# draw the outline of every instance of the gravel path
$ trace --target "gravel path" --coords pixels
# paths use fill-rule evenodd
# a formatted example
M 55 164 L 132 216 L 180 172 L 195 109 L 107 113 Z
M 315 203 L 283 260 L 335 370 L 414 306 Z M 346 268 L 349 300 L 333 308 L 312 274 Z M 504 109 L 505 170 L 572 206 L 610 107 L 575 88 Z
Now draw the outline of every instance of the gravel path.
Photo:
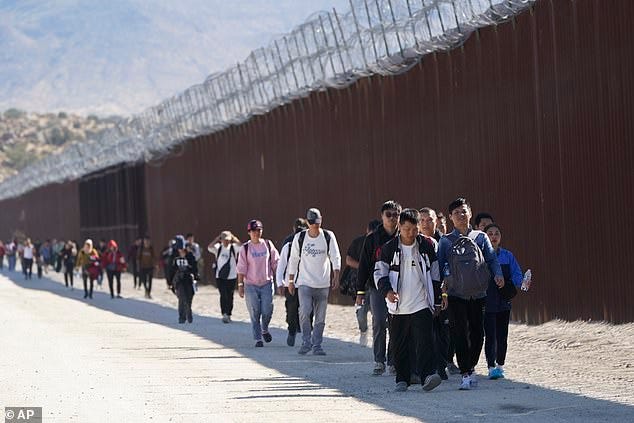
M 492 381 L 484 379 L 486 368 L 483 358 L 477 371 L 482 374 L 478 390 L 458 392 L 456 375 L 429 394 L 416 387 L 403 394 L 393 393 L 393 377 L 371 377 L 371 351 L 358 333 L 352 307 L 329 305 L 324 343 L 326 357 L 300 356 L 285 343 L 283 298 L 275 298 L 273 342 L 255 350 L 244 302 L 236 296 L 233 324 L 223 324 L 219 319 L 218 292 L 211 286 L 202 286 L 194 299 L 194 324 L 177 325 L 176 297 L 165 289 L 164 280 L 155 281 L 153 300 L 145 300 L 141 292 L 133 290 L 131 278 L 124 277 L 123 299 L 111 300 L 106 291 L 97 291 L 93 301 L 83 301 L 83 289 L 65 289 L 59 274 L 49 274 L 50 279 L 23 281 L 21 274 L 5 272 L 0 275 L 0 330 L 4 340 L 0 365 L 0 406 L 42 406 L 45 422 L 161 422 L 346 421 L 497 421 L 540 422 L 567 421 L 634 421 L 634 324 L 616 326 L 598 323 L 554 321 L 540 326 L 511 325 L 506 380 Z

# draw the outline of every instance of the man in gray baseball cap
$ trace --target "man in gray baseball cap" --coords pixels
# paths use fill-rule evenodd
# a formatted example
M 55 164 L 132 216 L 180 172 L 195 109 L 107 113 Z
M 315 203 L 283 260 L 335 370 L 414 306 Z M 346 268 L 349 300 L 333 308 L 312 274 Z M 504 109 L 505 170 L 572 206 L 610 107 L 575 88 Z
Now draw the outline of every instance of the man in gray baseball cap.
M 341 265 L 341 257 L 334 233 L 321 228 L 322 216 L 320 211 L 315 208 L 309 208 L 306 216 L 309 225 L 309 229 L 296 234 L 291 245 L 291 253 L 288 266 L 288 280 L 287 284 L 289 292 L 292 296 L 297 285 L 299 302 L 299 316 L 302 335 L 302 345 L 297 353 L 304 355 L 312 350 L 314 355 L 325 355 L 322 344 L 329 290 L 337 290 L 339 285 L 339 273 Z M 314 327 L 311 329 L 311 316 L 314 312 Z

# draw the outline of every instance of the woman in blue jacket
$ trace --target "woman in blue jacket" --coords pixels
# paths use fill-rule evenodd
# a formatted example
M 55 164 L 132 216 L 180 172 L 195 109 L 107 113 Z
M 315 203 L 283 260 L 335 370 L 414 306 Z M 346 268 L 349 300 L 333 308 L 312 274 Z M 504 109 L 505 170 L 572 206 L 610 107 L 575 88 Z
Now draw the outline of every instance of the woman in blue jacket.
M 510 317 L 511 301 L 504 298 L 501 293 L 501 289 L 491 281 L 487 292 L 484 326 L 485 332 L 485 352 L 489 373 L 489 379 L 498 379 L 504 377 L 504 368 L 507 349 L 508 330 Z M 487 234 L 496 253 L 506 284 L 512 284 L 519 288 L 522 283 L 523 276 L 522 271 L 514 256 L 510 251 L 500 247 L 501 233 L 499 226 L 494 223 L 489 225 L 484 229 Z

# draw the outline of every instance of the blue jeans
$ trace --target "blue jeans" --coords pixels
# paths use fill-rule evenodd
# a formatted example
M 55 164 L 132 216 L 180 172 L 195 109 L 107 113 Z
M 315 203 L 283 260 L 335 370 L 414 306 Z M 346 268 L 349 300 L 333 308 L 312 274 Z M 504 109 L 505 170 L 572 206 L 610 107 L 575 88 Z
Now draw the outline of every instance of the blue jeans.
M 369 288 L 370 298 L 370 307 L 372 315 L 373 339 L 373 347 L 374 361 L 380 363 L 386 363 L 386 349 L 387 351 L 387 365 L 392 365 L 393 358 L 391 348 L 386 345 L 387 340 L 388 318 L 388 312 L 385 298 L 374 288 Z
M 364 295 L 364 300 L 362 305 L 356 309 L 356 314 L 358 325 L 360 332 L 366 332 L 368 329 L 368 313 L 370 310 L 370 297 L 369 291 Z
M 322 344 L 328 297 L 330 288 L 313 288 L 306 286 L 298 286 L 299 304 L 299 313 L 300 325 L 302 333 L 303 347 L 311 347 L 315 349 L 320 349 Z M 311 313 L 314 313 L 314 324 L 311 337 Z
M 267 333 L 269 324 L 271 320 L 273 312 L 273 294 L 272 281 L 262 286 L 258 286 L 245 283 L 245 298 L 251 321 L 254 339 L 258 341 L 262 339 L 262 332 Z
M 10 256 L 8 256 L 8 266 L 10 271 L 14 271 L 16 266 L 16 256 L 14 255 Z

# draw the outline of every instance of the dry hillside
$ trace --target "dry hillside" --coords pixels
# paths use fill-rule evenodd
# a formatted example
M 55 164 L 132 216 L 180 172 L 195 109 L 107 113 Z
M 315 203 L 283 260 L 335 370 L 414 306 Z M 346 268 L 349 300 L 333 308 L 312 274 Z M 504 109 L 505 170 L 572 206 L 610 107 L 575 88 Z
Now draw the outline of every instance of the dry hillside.
M 118 118 L 114 117 L 102 118 L 92 115 L 85 117 L 62 112 L 45 114 L 29 113 L 16 109 L 9 109 L 0 114 L 0 180 L 16 173 L 24 167 L 49 154 L 59 152 L 69 145 L 99 136 L 101 132 L 113 126 Z

